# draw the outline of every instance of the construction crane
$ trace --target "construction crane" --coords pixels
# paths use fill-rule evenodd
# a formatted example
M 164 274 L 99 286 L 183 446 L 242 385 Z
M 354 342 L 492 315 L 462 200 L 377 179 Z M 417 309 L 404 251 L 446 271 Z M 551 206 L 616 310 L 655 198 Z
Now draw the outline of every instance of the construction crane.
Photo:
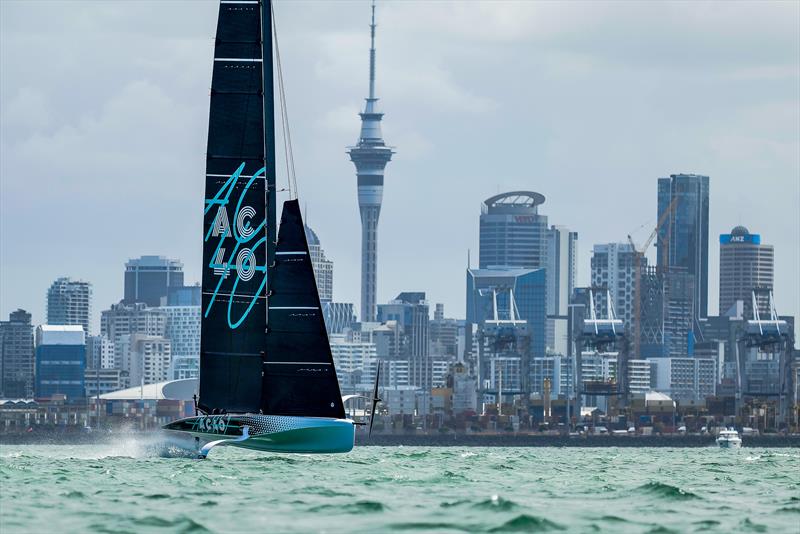
M 663 226 L 670 218 L 671 214 L 675 208 L 679 197 L 675 196 L 661 215 L 658 220 L 656 226 L 642 247 L 638 248 L 630 235 L 626 236 L 634 252 L 635 269 L 634 276 L 634 299 L 633 322 L 630 332 L 634 342 L 634 353 L 636 358 L 641 358 L 641 338 L 640 334 L 641 330 L 641 275 L 643 259 L 648 248 L 656 237 Z M 668 265 L 666 250 L 662 254 L 662 259 L 663 265 L 659 266 L 664 273 Z M 660 243 L 663 249 L 668 247 L 670 232 L 667 232 L 663 243 Z

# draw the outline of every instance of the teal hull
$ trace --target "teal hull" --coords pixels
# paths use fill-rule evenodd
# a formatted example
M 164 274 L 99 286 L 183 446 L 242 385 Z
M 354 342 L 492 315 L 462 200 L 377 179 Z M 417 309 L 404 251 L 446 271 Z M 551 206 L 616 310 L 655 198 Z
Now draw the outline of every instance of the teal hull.
M 194 438 L 197 445 L 208 443 L 220 442 L 214 445 L 223 445 L 268 452 L 301 453 L 343 453 L 351 451 L 354 445 L 355 429 L 352 420 L 325 418 L 262 415 L 258 414 L 244 414 L 242 415 L 216 415 L 191 417 L 172 422 L 164 426 L 165 430 L 176 432 Z M 244 435 L 244 426 L 248 429 L 246 439 Z

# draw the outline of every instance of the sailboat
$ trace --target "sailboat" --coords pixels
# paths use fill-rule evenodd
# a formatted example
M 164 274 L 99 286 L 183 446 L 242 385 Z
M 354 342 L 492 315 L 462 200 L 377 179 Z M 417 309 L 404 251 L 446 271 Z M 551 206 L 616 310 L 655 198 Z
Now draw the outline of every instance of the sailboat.
M 270 0 L 221 0 L 219 9 L 211 90 L 205 185 L 199 398 L 195 398 L 196 415 L 169 423 L 163 428 L 193 437 L 200 457 L 206 457 L 212 448 L 222 444 L 264 451 L 312 453 L 341 453 L 353 449 L 356 423 L 346 417 L 324 321 L 298 199 L 284 201 L 278 233 L 275 224 L 276 206 L 272 17 Z

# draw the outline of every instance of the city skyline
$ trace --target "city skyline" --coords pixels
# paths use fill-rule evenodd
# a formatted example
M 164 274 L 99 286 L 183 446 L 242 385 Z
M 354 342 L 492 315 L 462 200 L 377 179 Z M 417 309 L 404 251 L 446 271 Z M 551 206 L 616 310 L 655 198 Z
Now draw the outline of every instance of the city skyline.
M 593 18 L 568 5 L 483 4 L 413 5 L 424 17 L 402 4 L 379 4 L 382 102 L 392 117 L 385 134 L 405 155 L 393 165 L 382 216 L 379 304 L 408 289 L 426 290 L 431 302 L 444 302 L 451 316 L 464 317 L 463 272 L 468 248 L 477 259 L 480 201 L 501 191 L 532 190 L 546 194 L 548 223 L 567 226 L 581 235 L 577 286 L 587 285 L 591 247 L 596 243 L 623 242 L 629 232 L 640 243 L 655 224 L 656 179 L 683 171 L 711 176 L 708 308 L 717 309 L 719 255 L 718 236 L 738 224 L 756 229 L 775 249 L 775 297 L 779 314 L 800 316 L 798 224 L 798 38 L 789 21 L 797 19 L 797 6 L 717 7 L 688 22 L 678 4 L 622 15 L 611 6 L 589 8 Z M 16 56 L 36 13 L 22 3 L 2 3 L 2 188 L 0 311 L 4 317 L 19 306 L 33 313 L 33 324 L 44 323 L 44 291 L 59 275 L 86 279 L 94 285 L 93 331 L 97 329 L 100 311 L 123 298 L 121 268 L 127 260 L 146 254 L 159 254 L 185 261 L 187 282 L 199 280 L 200 248 L 196 240 L 210 77 L 207 70 L 216 3 L 199 4 L 190 24 L 172 25 L 184 13 L 179 4 L 165 4 L 162 20 L 153 22 L 141 6 L 112 6 L 100 11 L 79 3 L 62 10 L 57 2 L 27 35 L 42 31 L 64 36 L 63 50 L 33 46 L 27 56 L 52 67 L 24 76 Z M 290 4 L 276 4 L 300 185 L 300 197 L 338 273 L 334 301 L 359 302 L 358 218 L 352 187 L 352 167 L 341 151 L 356 137 L 369 39 L 369 5 L 365 2 L 330 5 L 322 1 L 299 9 Z M 661 16 L 662 31 L 645 47 L 649 65 L 612 35 L 628 24 L 647 32 Z M 92 43 L 124 27 L 126 39 L 111 44 L 115 57 L 129 57 L 138 68 L 119 70 L 91 51 Z M 33 209 L 62 224 L 40 227 Z M 585 42 L 567 37 L 579 28 L 593 35 Z M 753 188 L 782 194 L 752 195 Z M 66 228 L 84 228 L 83 233 L 63 234 Z M 588 46 L 607 36 L 596 52 Z M 482 21 L 478 35 L 466 31 Z M 49 76 L 71 79 L 58 85 Z M 446 199 L 447 217 L 439 216 Z

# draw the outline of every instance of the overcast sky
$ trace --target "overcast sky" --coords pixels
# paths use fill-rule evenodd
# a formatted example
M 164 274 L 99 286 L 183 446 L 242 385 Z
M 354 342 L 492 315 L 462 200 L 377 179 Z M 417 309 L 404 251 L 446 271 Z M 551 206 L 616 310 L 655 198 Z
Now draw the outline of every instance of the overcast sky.
M 579 283 L 587 284 L 592 244 L 626 240 L 627 233 L 643 243 L 656 221 L 656 178 L 682 172 L 710 175 L 710 313 L 717 313 L 719 236 L 741 223 L 775 247 L 777 307 L 782 314 L 800 315 L 800 3 L 596 2 L 378 2 L 377 77 L 385 140 L 398 151 L 387 169 L 379 233 L 379 303 L 405 290 L 426 291 L 431 302 L 444 302 L 447 316 L 464 317 L 467 250 L 477 259 L 479 204 L 497 192 L 521 189 L 539 191 L 548 198 L 541 209 L 552 224 L 566 225 L 580 234 Z M 94 285 L 94 326 L 99 327 L 99 312 L 122 298 L 124 262 L 144 254 L 163 254 L 184 261 L 187 281 L 199 281 L 205 147 L 217 2 L 57 2 L 1 0 L 0 13 L 0 314 L 22 307 L 44 321 L 46 288 L 59 276 L 83 277 Z M 337 300 L 359 303 L 360 229 L 354 170 L 345 149 L 356 142 L 368 75 L 369 3 L 325 1 L 275 2 L 301 202 L 334 267 L 334 293 Z

